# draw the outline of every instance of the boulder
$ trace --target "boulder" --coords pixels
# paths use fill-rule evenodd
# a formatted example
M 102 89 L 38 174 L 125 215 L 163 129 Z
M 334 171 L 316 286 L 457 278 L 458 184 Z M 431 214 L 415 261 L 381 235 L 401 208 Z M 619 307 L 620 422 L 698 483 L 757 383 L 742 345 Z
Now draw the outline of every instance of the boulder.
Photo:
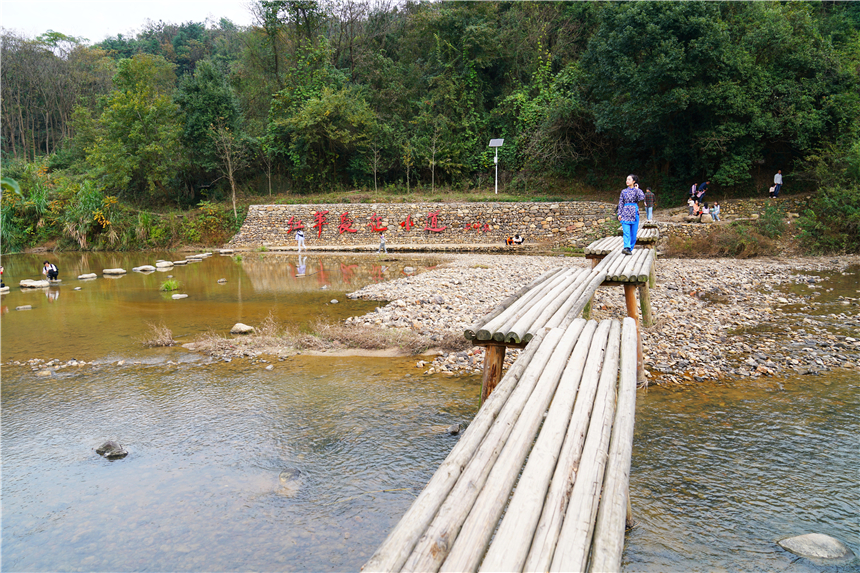
M 280 472 L 278 478 L 278 483 L 275 489 L 275 494 L 286 497 L 294 497 L 298 492 L 302 484 L 302 476 L 300 470 L 293 468 L 287 468 Z
M 250 334 L 255 331 L 254 327 L 241 323 L 236 323 L 231 329 L 230 334 Z
M 153 272 L 156 270 L 156 267 L 152 265 L 143 265 L 138 267 L 134 267 L 132 270 L 135 272 L 140 272 L 144 273 Z
M 74 287 L 74 289 L 72 290 L 78 291 L 82 290 L 82 287 Z
M 2 287 L 0 287 L 0 294 L 8 294 L 10 291 L 10 287 L 6 286 Z
M 337 304 L 340 302 L 336 299 L 332 299 L 330 302 L 330 304 Z
M 31 310 L 32 310 L 32 306 L 30 305 L 21 305 L 23 306 L 18 306 L 16 307 L 16 311 Z
M 411 274 L 415 272 L 415 270 L 414 268 L 410 266 L 406 266 L 405 268 L 404 266 L 403 272 L 406 274 Z
M 225 284 L 227 283 L 227 279 L 223 278 L 219 279 L 218 279 L 217 283 L 221 284 Z
M 103 269 L 103 275 L 122 275 L 127 273 L 128 272 L 124 269 L 120 268 L 113 268 L 109 269 Z
M 96 453 L 108 459 L 121 459 L 128 455 L 128 453 L 121 445 L 116 442 L 109 440 L 104 443 L 96 449 Z
M 457 435 L 461 432 L 463 428 L 461 424 L 457 423 L 452 425 L 447 428 L 447 433 L 451 435 Z
M 701 215 L 700 222 L 703 223 L 712 223 L 713 219 L 711 215 L 709 214 L 704 213 Z
M 230 255 L 234 253 L 234 249 L 222 249 L 218 252 L 223 255 Z
M 189 296 L 186 294 L 173 294 L 171 298 L 175 300 L 187 298 Z
M 39 280 L 25 279 L 20 281 L 19 286 L 22 288 L 46 288 L 50 286 L 51 282 L 47 280 Z
M 178 261 L 173 261 L 173 264 L 176 265 L 185 265 L 189 262 L 186 260 L 176 260 Z
M 98 275 L 95 273 L 85 273 L 87 274 L 82 274 L 77 277 L 78 279 L 83 280 L 88 280 L 97 279 Z
M 155 264 L 156 270 L 163 269 L 168 269 L 173 267 L 174 265 L 175 264 L 171 261 L 160 261 Z
M 802 535 L 783 539 L 776 542 L 782 547 L 791 552 L 804 557 L 809 557 L 823 559 L 848 559 L 854 556 L 853 552 L 843 543 L 839 540 L 827 535 L 816 533 Z

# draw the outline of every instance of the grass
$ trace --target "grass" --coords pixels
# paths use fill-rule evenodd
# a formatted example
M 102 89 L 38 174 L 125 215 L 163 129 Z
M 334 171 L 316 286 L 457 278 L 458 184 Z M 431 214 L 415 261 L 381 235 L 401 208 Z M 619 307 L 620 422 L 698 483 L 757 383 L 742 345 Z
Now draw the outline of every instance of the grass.
M 147 348 L 160 347 L 169 347 L 173 346 L 177 343 L 173 338 L 171 330 L 164 324 L 158 325 L 151 323 L 148 324 L 150 331 L 141 341 L 142 345 Z
M 315 351 L 352 349 L 371 350 L 396 349 L 414 355 L 423 353 L 432 347 L 447 351 L 464 350 L 472 345 L 460 333 L 449 333 L 435 341 L 428 336 L 418 334 L 406 329 L 389 329 L 360 325 L 347 325 L 319 320 L 311 325 L 309 332 L 304 332 L 295 327 L 289 327 L 278 324 L 270 314 L 253 334 L 236 339 L 212 332 L 201 335 L 195 341 L 196 350 L 212 355 L 225 354 L 235 355 L 262 354 L 276 355 L 296 351 L 306 350 Z
M 180 283 L 175 279 L 167 279 L 162 283 L 160 287 L 160 291 L 164 292 L 168 292 L 180 289 Z

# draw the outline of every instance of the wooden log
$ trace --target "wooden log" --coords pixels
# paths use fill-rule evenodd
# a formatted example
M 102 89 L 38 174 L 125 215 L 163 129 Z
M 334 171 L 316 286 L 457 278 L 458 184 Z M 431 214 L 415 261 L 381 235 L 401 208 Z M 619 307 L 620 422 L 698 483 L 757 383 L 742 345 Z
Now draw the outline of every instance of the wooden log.
M 548 320 L 576 289 L 578 285 L 578 278 L 589 274 L 584 269 L 580 270 L 544 296 L 543 300 L 533 306 L 510 328 L 505 336 L 505 342 L 520 343 L 531 329 L 544 326 Z
M 616 416 L 614 421 L 601 502 L 596 521 L 590 570 L 595 573 L 621 570 L 627 512 L 629 501 L 629 479 L 631 464 L 634 429 L 636 393 L 636 326 L 632 319 L 626 318 L 623 325 L 621 348 L 621 362 Z
M 628 257 L 630 260 L 621 270 L 618 276 L 618 280 L 622 282 L 635 281 L 637 275 L 636 270 L 646 258 L 650 250 L 651 249 L 635 249 L 632 256 Z
M 505 310 L 493 319 L 481 327 L 476 333 L 476 340 L 493 340 L 493 334 L 521 310 L 540 296 L 549 285 L 554 286 L 558 280 L 562 279 L 566 273 L 577 269 L 570 269 L 557 274 L 540 284 L 535 288 L 528 291 Z
M 544 329 L 535 336 L 534 343 L 524 350 L 494 391 L 483 404 L 473 420 L 445 460 L 384 542 L 361 569 L 369 571 L 399 571 L 462 473 L 468 462 L 472 458 L 529 366 L 549 333 L 549 329 Z
M 491 538 L 525 460 L 530 450 L 560 381 L 570 362 L 574 371 L 582 369 L 592 337 L 597 323 L 580 321 L 576 326 L 565 332 L 526 406 L 523 410 L 484 486 L 474 504 L 440 570 L 455 573 L 477 570 L 481 558 Z M 570 355 L 575 347 L 581 350 L 574 355 Z
M 637 328 L 637 333 L 639 333 L 639 321 L 636 302 L 635 290 L 635 286 L 631 284 L 624 284 L 626 306 L 628 315 L 635 320 Z M 638 336 L 638 380 L 643 383 L 645 382 L 643 353 L 641 339 L 641 333 Z
M 414 571 L 421 572 L 436 571 L 445 558 L 472 506 L 513 427 L 522 412 L 544 369 L 564 333 L 559 329 L 552 329 L 545 337 L 490 429 L 442 503 L 437 512 L 401 568 L 403 572 Z M 498 392 L 498 388 L 488 399 L 488 404 Z
M 588 338 L 584 329 L 567 365 L 540 433 L 531 452 L 512 498 L 479 570 L 488 572 L 501 571 L 521 571 L 524 567 L 534 532 L 541 515 L 551 478 L 562 450 L 562 445 L 568 429 L 577 392 L 584 372 L 590 372 L 595 380 L 602 364 L 611 322 L 603 321 L 599 326 L 591 320 L 586 328 L 592 327 L 594 334 Z
M 604 355 L 589 355 L 589 363 L 584 372 L 567 432 L 542 510 L 541 516 L 532 541 L 523 571 L 547 571 L 551 565 L 573 485 L 577 479 L 587 430 L 589 426 L 602 373 L 618 371 L 621 324 L 613 319 L 610 323 L 610 330 Z
M 572 316 L 572 309 L 582 297 L 584 293 L 588 292 L 592 289 L 596 290 L 595 282 L 599 277 L 601 283 L 605 276 L 605 272 L 594 269 L 589 273 L 579 282 L 579 286 L 546 323 L 546 326 L 551 327 L 561 326 L 569 316 L 570 318 L 564 326 L 565 329 L 576 316 Z
M 488 344 L 485 348 L 485 354 L 483 368 L 481 398 L 481 404 L 484 403 L 500 381 L 503 368 L 506 349 L 505 345 L 493 344 Z
M 507 298 L 494 308 L 491 312 L 484 316 L 474 323 L 463 332 L 466 339 L 471 340 L 475 339 L 476 334 L 479 328 L 500 314 L 520 298 L 524 294 L 536 286 L 551 278 L 553 276 L 564 270 L 562 266 L 544 273 L 536 279 Z
M 629 259 L 630 255 L 623 255 L 623 254 L 615 259 L 614 263 L 607 267 L 607 280 L 617 281 L 617 276 L 621 268 L 626 265 Z
M 542 308 L 553 292 L 560 286 L 565 284 L 578 274 L 582 272 L 582 269 L 574 268 L 576 269 L 569 269 L 562 275 L 560 275 L 550 283 L 546 283 L 527 294 L 530 298 L 528 302 L 515 312 L 508 315 L 508 319 L 493 333 L 493 340 L 500 342 L 505 342 L 508 334 L 513 327 L 525 317 L 534 315 L 538 310 L 535 308 Z
M 648 259 L 651 258 L 651 249 L 642 249 L 644 255 L 638 260 L 633 272 L 633 275 L 630 280 L 637 282 L 643 282 L 642 275 L 643 277 L 643 269 L 648 263 Z
M 595 520 L 598 508 L 615 409 L 616 385 L 618 370 L 604 367 L 601 372 L 600 380 L 579 467 L 549 570 L 556 572 L 584 571 L 591 543 Z
M 642 315 L 642 323 L 643 327 L 648 328 L 654 325 L 650 295 L 650 290 L 647 282 L 642 282 L 638 288 L 639 292 L 639 298 Z
M 567 314 L 558 326 L 564 328 L 569 325 L 571 321 L 579 317 L 585 307 L 590 301 L 597 289 L 605 281 L 605 275 L 602 273 L 597 273 L 592 278 L 578 298 L 575 299 Z

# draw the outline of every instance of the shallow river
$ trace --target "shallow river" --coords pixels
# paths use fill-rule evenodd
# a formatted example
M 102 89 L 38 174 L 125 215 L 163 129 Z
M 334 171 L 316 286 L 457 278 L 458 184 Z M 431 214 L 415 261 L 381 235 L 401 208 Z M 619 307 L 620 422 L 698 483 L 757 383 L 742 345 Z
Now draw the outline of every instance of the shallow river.
M 370 282 L 395 278 L 408 265 L 420 270 L 434 261 L 308 257 L 305 277 L 297 277 L 297 257 L 251 254 L 239 262 L 220 256 L 168 272 L 79 283 L 74 277 L 88 270 L 153 263 L 137 255 L 60 256 L 61 285 L 52 299 L 49 291 L 21 292 L 16 286 L 3 299 L 2 331 L 2 571 L 357 571 L 393 527 L 458 439 L 443 433 L 448 424 L 471 421 L 477 407 L 478 378 L 425 376 L 412 359 L 297 357 L 265 364 L 212 362 L 177 348 L 146 350 L 138 342 L 148 323 L 165 323 L 182 342 L 208 330 L 224 333 L 236 322 L 255 324 L 272 312 L 277 319 L 305 323 L 320 315 L 335 319 L 367 312 L 379 303 L 351 301 L 342 295 Z M 631 491 L 636 526 L 627 537 L 624 571 L 821 571 L 821 565 L 789 555 L 774 544 L 778 538 L 816 531 L 838 537 L 859 553 L 857 458 L 860 451 L 860 404 L 857 375 L 831 375 L 671 389 L 651 389 L 638 395 Z M 30 358 L 96 360 L 97 366 L 68 367 L 47 378 L 7 362 Z M 39 276 L 37 257 L 4 257 L 6 284 Z M 104 439 L 116 439 L 130 451 L 128 457 L 110 463 L 93 452 Z M 157 290 L 168 273 L 174 275 L 190 298 L 176 302 Z M 856 561 L 837 570 L 858 572 Z M 33 310 L 14 311 L 27 303 Z

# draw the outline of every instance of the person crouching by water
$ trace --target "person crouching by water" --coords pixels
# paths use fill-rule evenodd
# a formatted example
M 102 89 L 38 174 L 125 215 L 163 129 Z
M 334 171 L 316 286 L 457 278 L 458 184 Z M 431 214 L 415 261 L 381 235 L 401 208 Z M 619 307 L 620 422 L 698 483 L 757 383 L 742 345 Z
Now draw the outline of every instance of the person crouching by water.
M 522 245 L 524 241 L 524 238 L 518 234 L 516 234 L 513 239 L 513 244 L 518 245 Z
M 46 260 L 43 267 L 43 274 L 47 276 L 48 280 L 51 281 L 57 280 L 58 276 L 58 271 L 57 267 L 53 264 Z
M 513 243 L 513 237 L 509 236 L 505 238 L 505 245 L 507 246 L 511 246 Z
M 622 253 L 626 255 L 631 255 L 636 242 L 639 220 L 639 214 L 638 201 L 644 201 L 644 194 L 638 187 L 638 176 L 630 174 L 626 180 L 627 188 L 621 191 L 619 198 L 618 209 L 618 219 L 622 225 L 624 247 Z

